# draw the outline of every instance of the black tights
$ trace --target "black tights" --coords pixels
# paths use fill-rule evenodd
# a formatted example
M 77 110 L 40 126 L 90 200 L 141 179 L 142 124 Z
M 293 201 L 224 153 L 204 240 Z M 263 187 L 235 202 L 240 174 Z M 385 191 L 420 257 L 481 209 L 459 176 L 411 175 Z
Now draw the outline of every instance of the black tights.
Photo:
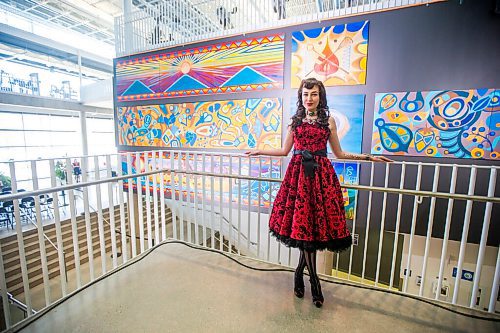
M 316 255 L 317 251 L 314 251 L 300 250 L 300 255 L 298 265 L 295 271 L 296 274 L 299 275 L 303 274 L 305 266 L 306 267 L 307 266 L 310 278 L 310 279 L 314 280 L 318 280 L 316 264 Z
M 298 277 L 302 282 L 302 277 L 304 269 L 307 266 L 309 272 L 311 287 L 311 291 L 313 298 L 313 302 L 317 307 L 321 307 L 324 300 L 321 289 L 320 282 L 319 278 L 317 274 L 316 261 L 316 251 L 300 250 L 300 254 L 299 261 L 296 271 L 295 270 L 296 282 Z M 303 290 L 302 293 L 303 296 Z
M 298 250 L 300 251 L 300 255 L 298 264 L 296 269 L 295 272 L 296 275 L 301 276 L 303 273 L 306 266 L 306 261 L 305 257 L 304 252 L 303 250 Z

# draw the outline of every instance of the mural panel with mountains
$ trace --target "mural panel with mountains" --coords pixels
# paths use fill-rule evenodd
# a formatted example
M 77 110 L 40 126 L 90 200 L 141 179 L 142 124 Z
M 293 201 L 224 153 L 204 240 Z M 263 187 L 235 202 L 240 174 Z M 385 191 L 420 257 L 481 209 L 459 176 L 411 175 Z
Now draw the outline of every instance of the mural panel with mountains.
M 132 58 L 117 60 L 115 64 L 116 76 L 116 93 L 118 102 L 203 95 L 251 91 L 259 91 L 283 87 L 284 35 L 273 35 L 204 46 L 188 49 L 151 55 L 142 55 Z

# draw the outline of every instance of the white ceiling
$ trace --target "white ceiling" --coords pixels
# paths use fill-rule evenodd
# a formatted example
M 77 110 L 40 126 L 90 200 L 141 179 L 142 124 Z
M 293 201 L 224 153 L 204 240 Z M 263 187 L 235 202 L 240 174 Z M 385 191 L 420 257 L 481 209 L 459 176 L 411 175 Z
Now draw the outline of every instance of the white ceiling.
M 122 14 L 122 0 L 0 0 L 0 7 L 23 17 L 39 22 L 59 26 L 70 29 L 95 39 L 109 44 L 114 46 L 114 16 Z

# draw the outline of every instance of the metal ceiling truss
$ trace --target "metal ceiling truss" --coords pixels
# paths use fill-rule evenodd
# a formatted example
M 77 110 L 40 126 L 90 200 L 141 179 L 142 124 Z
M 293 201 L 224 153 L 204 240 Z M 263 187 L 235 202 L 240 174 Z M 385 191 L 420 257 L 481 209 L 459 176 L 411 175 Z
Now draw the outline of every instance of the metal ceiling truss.
M 74 1 L 60 0 L 46 0 L 42 1 L 32 0 L 0 0 L 0 7 L 15 14 L 42 24 L 48 24 L 60 28 L 66 28 L 91 37 L 114 46 L 114 39 L 113 22 L 102 19 L 91 13 L 89 13 L 74 5 Z

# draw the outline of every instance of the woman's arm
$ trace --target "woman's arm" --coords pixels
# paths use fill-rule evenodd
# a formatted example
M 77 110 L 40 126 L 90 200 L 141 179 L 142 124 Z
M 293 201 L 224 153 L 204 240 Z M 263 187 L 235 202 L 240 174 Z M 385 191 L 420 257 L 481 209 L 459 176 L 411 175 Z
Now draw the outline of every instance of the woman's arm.
M 273 156 L 287 156 L 291 149 L 293 145 L 293 131 L 291 130 L 291 126 L 288 126 L 288 130 L 284 143 L 283 142 L 282 148 L 278 149 L 260 150 L 254 150 L 245 152 L 245 154 L 249 155 L 250 156 L 262 155 Z
M 347 152 L 342 151 L 340 143 L 337 132 L 337 127 L 333 117 L 329 117 L 329 126 L 330 130 L 329 143 L 332 150 L 335 156 L 340 159 L 361 160 L 373 161 L 382 162 L 393 162 L 393 161 L 383 156 L 374 156 L 370 154 L 359 154 Z

